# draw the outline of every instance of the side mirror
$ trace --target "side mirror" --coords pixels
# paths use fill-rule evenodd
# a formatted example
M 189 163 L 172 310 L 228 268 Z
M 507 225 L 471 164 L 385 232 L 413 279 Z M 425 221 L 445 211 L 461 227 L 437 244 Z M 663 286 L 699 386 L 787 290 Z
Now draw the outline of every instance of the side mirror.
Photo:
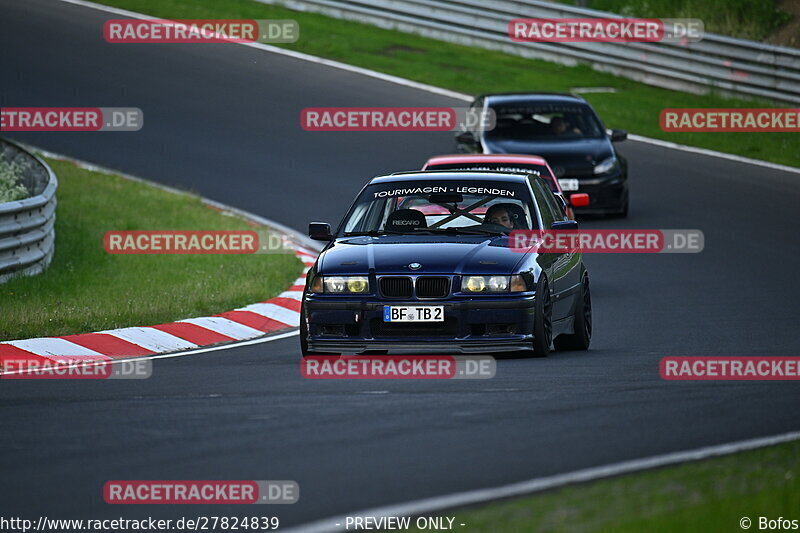
M 330 225 L 328 223 L 318 222 L 311 222 L 309 225 L 308 234 L 311 239 L 322 241 L 328 241 L 332 240 L 331 229 Z
M 590 201 L 589 195 L 585 193 L 577 193 L 569 195 L 569 200 L 572 207 L 585 207 L 589 205 Z
M 627 131 L 618 129 L 613 129 L 611 133 L 611 141 L 614 142 L 618 142 L 623 141 L 627 139 Z
M 578 225 L 577 221 L 573 220 L 565 220 L 563 221 L 556 221 L 551 224 L 551 229 L 556 230 L 578 230 Z

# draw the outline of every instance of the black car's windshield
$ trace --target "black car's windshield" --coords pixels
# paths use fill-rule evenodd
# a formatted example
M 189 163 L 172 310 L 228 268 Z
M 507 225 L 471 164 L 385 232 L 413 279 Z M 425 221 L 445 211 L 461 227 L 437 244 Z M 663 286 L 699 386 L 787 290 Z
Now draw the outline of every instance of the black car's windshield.
M 605 132 L 594 114 L 588 106 L 583 104 L 533 104 L 521 103 L 499 103 L 490 107 L 495 111 L 497 119 L 495 128 L 485 133 L 486 137 L 492 139 L 541 140 L 553 141 L 586 138 L 599 138 L 604 136 Z
M 452 234 L 475 235 L 504 235 L 515 229 L 536 229 L 536 215 L 533 209 L 528 188 L 524 183 L 497 181 L 482 181 L 426 180 L 422 181 L 398 181 L 371 185 L 364 190 L 351 209 L 340 229 L 340 236 L 399 234 Z

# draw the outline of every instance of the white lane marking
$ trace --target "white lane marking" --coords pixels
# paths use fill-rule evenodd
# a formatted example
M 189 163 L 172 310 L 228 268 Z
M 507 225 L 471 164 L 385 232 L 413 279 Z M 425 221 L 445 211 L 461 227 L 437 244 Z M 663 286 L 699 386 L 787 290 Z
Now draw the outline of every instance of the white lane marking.
M 109 358 L 105 355 L 80 345 L 71 342 L 61 338 L 54 337 L 52 338 L 36 338 L 4 342 L 0 344 L 8 344 L 29 352 L 35 355 L 44 356 L 64 356 L 94 358 L 98 357 Z
M 109 334 L 124 340 L 140 346 L 154 352 L 167 352 L 179 350 L 184 350 L 199 347 L 195 344 L 160 330 L 149 327 L 129 327 L 98 332 L 99 333 Z
M 158 354 L 147 356 L 137 356 L 126 358 L 118 358 L 101 363 L 103 364 L 118 364 L 129 361 L 152 360 L 174 358 L 222 350 L 234 349 L 239 347 L 270 342 L 283 339 L 289 337 L 299 335 L 299 330 L 295 329 L 294 330 L 266 337 L 222 345 L 201 348 L 185 351 L 162 354 Z M 27 370 L 17 370 L 15 371 L 0 371 L 0 375 L 10 375 L 23 373 L 27 373 Z
M 302 301 L 302 297 L 303 293 L 302 291 L 284 291 L 277 296 L 280 297 L 293 299 L 298 301 Z
M 350 512 L 345 515 L 333 517 L 286 529 L 284 533 L 323 533 L 345 531 L 344 526 L 346 516 L 392 517 L 397 516 L 416 516 L 508 498 L 522 496 L 570 484 L 586 482 L 619 475 L 692 461 L 700 460 L 783 443 L 800 439 L 800 430 L 774 436 L 752 439 L 632 460 L 545 477 L 536 478 L 503 486 L 457 493 L 382 507 Z
M 260 315 L 283 323 L 293 327 L 299 326 L 300 320 L 300 313 L 287 308 L 266 302 L 262 303 L 252 304 L 236 310 L 253 312 Z
M 252 338 L 263 335 L 264 332 L 223 317 L 198 317 L 178 321 L 178 323 L 182 322 L 196 325 L 214 332 L 222 334 L 237 340 L 243 340 Z
M 714 157 L 749 164 L 760 166 L 776 170 L 800 174 L 800 168 L 735 155 L 702 148 L 679 144 L 659 139 L 649 138 L 629 133 L 628 138 L 631 140 L 670 149 L 672 149 Z
M 346 71 L 359 74 L 391 83 L 440 95 L 467 102 L 474 100 L 473 96 L 386 74 L 372 70 L 318 57 L 312 55 L 260 43 L 232 43 L 259 49 L 265 51 Z M 634 141 L 656 145 L 662 147 L 730 160 L 737 162 L 783 171 L 800 174 L 800 168 L 793 167 L 706 149 L 688 146 L 661 140 L 630 134 L 629 138 Z M 138 19 L 151 19 L 155 17 L 130 11 L 97 4 L 83 0 L 60 0 L 58 1 Z

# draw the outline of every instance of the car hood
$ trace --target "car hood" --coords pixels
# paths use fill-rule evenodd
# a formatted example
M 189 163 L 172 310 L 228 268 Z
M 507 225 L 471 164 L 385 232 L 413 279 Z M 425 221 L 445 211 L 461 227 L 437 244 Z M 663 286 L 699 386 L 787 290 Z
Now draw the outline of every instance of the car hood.
M 512 274 L 517 264 L 526 256 L 508 248 L 508 237 L 462 237 L 443 239 L 438 236 L 416 236 L 352 237 L 337 240 L 321 254 L 318 264 L 319 272 L 329 275 L 378 273 L 383 274 Z M 418 263 L 422 266 L 415 270 L 408 267 L 412 263 Z
M 514 153 L 543 156 L 552 167 L 562 167 L 567 170 L 591 170 L 598 163 L 614 155 L 614 150 L 609 140 L 605 138 L 591 139 L 580 139 L 550 142 L 484 138 L 483 143 L 488 153 Z

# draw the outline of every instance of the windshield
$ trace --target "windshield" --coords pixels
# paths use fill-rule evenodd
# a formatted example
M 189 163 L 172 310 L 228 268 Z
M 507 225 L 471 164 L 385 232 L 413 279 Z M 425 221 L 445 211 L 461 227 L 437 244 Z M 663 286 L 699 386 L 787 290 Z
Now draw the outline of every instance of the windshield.
M 348 214 L 340 229 L 340 236 L 395 234 L 434 234 L 439 233 L 489 235 L 504 235 L 515 229 L 535 229 L 537 217 L 532 209 L 529 190 L 525 184 L 501 181 L 482 181 L 426 180 L 394 182 L 371 185 L 364 190 Z
M 492 171 L 508 173 L 512 173 L 533 174 L 545 180 L 552 192 L 557 193 L 561 192 L 554 178 L 546 166 L 537 164 L 529 163 L 481 162 L 475 162 L 473 163 L 463 163 L 431 164 L 426 166 L 426 170 L 465 170 Z
M 495 139 L 536 140 L 564 140 L 586 138 L 599 138 L 605 135 L 603 128 L 589 107 L 581 104 L 528 104 L 522 103 L 516 104 L 510 103 L 493 106 L 497 119 L 495 128 L 485 132 L 486 137 Z

